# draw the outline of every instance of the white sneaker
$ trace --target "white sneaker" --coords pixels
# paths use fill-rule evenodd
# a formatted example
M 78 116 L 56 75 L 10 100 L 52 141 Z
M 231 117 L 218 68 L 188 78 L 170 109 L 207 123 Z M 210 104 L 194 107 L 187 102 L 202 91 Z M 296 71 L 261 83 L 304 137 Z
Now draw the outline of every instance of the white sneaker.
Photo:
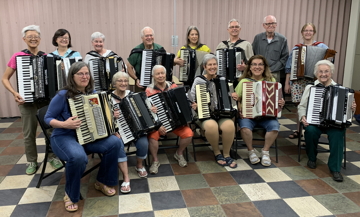
M 249 159 L 251 163 L 252 164 L 256 164 L 260 162 L 260 160 L 255 151 L 255 149 L 248 151 Z
M 157 174 L 158 173 L 158 169 L 160 165 L 160 162 L 158 161 L 154 161 L 151 166 L 149 170 L 150 173 L 153 174 Z
M 264 166 L 271 166 L 271 161 L 269 151 L 266 151 L 262 150 L 261 154 L 262 156 L 261 160 L 261 164 Z

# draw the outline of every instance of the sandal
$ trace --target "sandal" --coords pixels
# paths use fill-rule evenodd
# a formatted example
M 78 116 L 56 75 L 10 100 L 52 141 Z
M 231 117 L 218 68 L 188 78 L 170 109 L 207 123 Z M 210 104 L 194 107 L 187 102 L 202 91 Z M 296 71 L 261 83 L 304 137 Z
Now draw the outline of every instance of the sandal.
M 139 168 L 138 169 L 135 165 L 135 169 L 137 172 L 138 176 L 142 178 L 146 178 L 148 175 L 147 171 L 146 171 L 145 167 Z
M 131 182 L 123 182 L 121 185 L 120 192 L 126 194 L 126 193 L 130 193 L 131 192 L 130 183 Z M 123 186 L 125 189 L 130 189 L 128 190 L 123 190 Z
M 237 164 L 234 159 L 233 159 L 230 157 L 226 157 L 225 159 L 226 163 L 229 167 L 233 169 L 237 168 Z M 236 164 L 234 166 L 230 166 L 234 163 Z
M 221 166 L 228 166 L 228 163 L 227 165 L 226 160 L 222 154 L 219 154 L 215 156 L 216 163 Z M 219 161 L 223 161 L 226 163 L 223 164 L 219 163 Z
M 74 212 L 78 210 L 78 206 L 77 204 L 72 202 L 66 193 L 65 194 L 65 195 L 63 199 L 65 204 L 65 209 L 69 212 Z M 68 208 L 72 206 L 73 206 L 73 208 Z
M 95 186 L 95 189 L 101 191 L 104 195 L 109 196 L 114 196 L 116 194 L 116 190 L 114 188 L 110 187 L 107 186 L 99 182 L 96 182 L 94 186 Z M 112 192 L 111 194 L 111 190 L 114 190 L 113 194 Z
M 299 132 L 298 131 L 294 131 L 293 133 L 288 136 L 288 138 L 293 139 L 295 139 L 299 137 Z

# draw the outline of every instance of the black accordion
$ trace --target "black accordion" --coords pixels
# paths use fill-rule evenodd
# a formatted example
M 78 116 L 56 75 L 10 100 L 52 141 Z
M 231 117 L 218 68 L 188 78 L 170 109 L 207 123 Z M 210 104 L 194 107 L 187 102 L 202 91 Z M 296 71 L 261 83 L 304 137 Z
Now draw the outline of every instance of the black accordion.
M 82 61 L 82 57 L 78 57 L 62 58 L 61 57 L 54 55 L 55 56 L 50 55 L 46 55 L 46 72 L 48 84 L 48 96 L 49 98 L 53 98 L 56 94 L 59 89 L 61 89 L 67 85 L 67 78 L 69 71 L 70 68 L 73 63 L 80 61 Z
M 310 87 L 310 91 L 309 96 L 306 114 L 307 122 L 312 125 L 325 126 L 323 127 L 330 126 L 340 128 L 349 127 L 352 123 L 353 112 L 351 107 L 354 100 L 354 90 L 342 86 L 336 85 L 332 85 L 325 87 L 320 85 Z
M 157 107 L 157 115 L 166 130 L 166 132 L 170 132 L 175 129 L 181 126 L 187 125 L 187 124 L 192 122 L 193 118 L 191 107 L 187 98 L 186 93 L 184 87 L 177 87 L 167 91 L 155 94 L 149 97 L 154 106 Z
M 72 117 L 73 116 L 77 116 L 81 121 L 80 127 L 76 129 L 76 134 L 78 142 L 82 145 L 92 142 L 99 139 L 105 138 L 111 135 L 115 132 L 115 123 L 112 112 L 112 106 L 110 101 L 106 92 L 101 92 L 96 94 L 86 95 L 79 95 L 74 98 L 76 99 L 69 98 L 68 100 Z
M 192 49 L 181 49 L 180 52 L 180 58 L 184 60 L 184 66 L 180 67 L 179 72 L 179 81 L 184 83 L 186 85 L 191 85 L 193 82 L 195 77 L 202 74 L 202 69 L 203 71 L 202 65 L 203 57 L 209 52 L 200 51 Z
M 197 111 L 198 113 L 198 117 L 200 120 L 204 119 L 213 118 L 217 119 L 222 118 L 231 118 L 235 116 L 237 111 L 237 105 L 236 101 L 232 99 L 231 94 L 233 91 L 234 93 L 232 83 L 228 83 L 225 77 L 219 76 L 213 79 L 207 84 L 205 83 L 196 85 L 196 100 L 198 107 Z
M 133 140 L 138 138 L 146 133 L 159 128 L 161 124 L 158 120 L 157 116 L 151 111 L 151 103 L 147 97 L 145 92 L 136 93 L 130 94 L 121 100 L 119 104 L 120 111 L 121 113 L 120 117 L 117 121 L 119 132 L 124 142 L 127 143 Z
M 49 93 L 48 89 L 49 87 L 47 77 L 44 72 L 45 60 L 46 56 L 36 56 L 23 55 L 16 56 L 16 64 L 17 68 L 16 72 L 18 93 L 22 96 L 25 102 L 34 102 L 38 100 L 44 99 L 48 99 L 48 95 Z
M 239 47 L 235 47 L 232 49 L 219 49 L 216 51 L 216 55 L 218 60 L 218 75 L 225 76 L 228 81 L 233 82 L 238 78 L 241 76 L 242 72 L 237 70 L 236 65 L 244 63 L 247 64 L 247 60 L 243 49 Z
M 113 75 L 119 71 L 126 70 L 125 64 L 122 58 L 118 56 L 112 56 L 108 57 L 97 57 L 89 60 L 88 64 L 89 64 L 90 71 L 94 80 L 94 87 L 96 91 L 107 91 L 112 89 L 112 79 Z
M 140 77 L 140 85 L 143 86 L 147 86 L 151 84 L 152 82 L 152 68 L 156 65 L 163 65 L 166 69 L 167 74 L 166 76 L 166 80 L 168 81 L 172 81 L 173 69 L 173 67 L 175 55 L 171 53 L 167 53 L 163 50 L 164 51 L 156 50 L 148 50 L 146 49 L 142 51 L 142 59 Z

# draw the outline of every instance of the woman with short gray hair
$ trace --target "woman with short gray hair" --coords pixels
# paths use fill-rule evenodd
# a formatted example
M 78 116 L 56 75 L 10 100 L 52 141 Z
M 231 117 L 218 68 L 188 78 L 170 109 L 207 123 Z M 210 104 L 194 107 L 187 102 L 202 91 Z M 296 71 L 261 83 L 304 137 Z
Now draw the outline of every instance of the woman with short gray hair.
M 104 48 L 105 39 L 105 35 L 100 32 L 94 32 L 91 36 L 91 41 L 92 45 L 94 48 L 95 49 L 87 53 L 85 57 L 84 62 L 88 64 L 89 60 L 100 57 L 106 57 L 117 56 L 117 54 L 110 50 Z

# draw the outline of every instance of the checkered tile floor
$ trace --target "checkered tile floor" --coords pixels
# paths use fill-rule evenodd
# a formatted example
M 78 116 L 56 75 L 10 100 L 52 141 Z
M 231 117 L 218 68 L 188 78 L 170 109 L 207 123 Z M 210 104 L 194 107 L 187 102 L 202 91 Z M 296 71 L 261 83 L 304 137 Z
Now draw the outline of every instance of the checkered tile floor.
M 0 216 L 37 216 L 127 216 L 131 217 L 170 216 L 180 217 L 193 216 L 294 216 L 360 216 L 360 126 L 355 123 L 347 131 L 347 169 L 342 171 L 344 182 L 338 183 L 332 180 L 327 165 L 328 153 L 318 153 L 318 168 L 313 170 L 306 167 L 307 157 L 303 150 L 300 163 L 297 159 L 297 151 L 296 140 L 291 140 L 286 137 L 296 128 L 294 112 L 296 108 L 290 106 L 291 112 L 285 111 L 281 120 L 281 131 L 278 138 L 279 152 L 279 162 L 275 163 L 274 150 L 271 151 L 273 166 L 266 168 L 260 165 L 251 165 L 247 157 L 246 149 L 238 149 L 238 168 L 234 169 L 219 166 L 215 162 L 211 149 L 207 147 L 196 148 L 197 162 L 194 162 L 192 148 L 189 146 L 189 165 L 185 168 L 179 167 L 173 157 L 174 150 L 160 151 L 160 169 L 158 175 L 151 175 L 147 178 L 139 178 L 134 170 L 135 160 L 133 156 L 129 156 L 129 168 L 132 192 L 126 195 L 121 194 L 114 197 L 107 197 L 94 189 L 96 171 L 83 178 L 81 191 L 84 198 L 79 204 L 79 210 L 75 213 L 71 214 L 65 211 L 62 199 L 64 192 L 64 172 L 60 171 L 44 180 L 40 188 L 35 188 L 39 175 L 39 171 L 34 175 L 25 175 L 26 161 L 24 154 L 23 139 L 20 118 L 0 119 Z M 39 128 L 39 135 L 37 140 L 40 163 L 44 157 L 44 140 Z M 89 167 L 100 160 L 90 158 Z M 48 173 L 52 169 L 48 167 Z

